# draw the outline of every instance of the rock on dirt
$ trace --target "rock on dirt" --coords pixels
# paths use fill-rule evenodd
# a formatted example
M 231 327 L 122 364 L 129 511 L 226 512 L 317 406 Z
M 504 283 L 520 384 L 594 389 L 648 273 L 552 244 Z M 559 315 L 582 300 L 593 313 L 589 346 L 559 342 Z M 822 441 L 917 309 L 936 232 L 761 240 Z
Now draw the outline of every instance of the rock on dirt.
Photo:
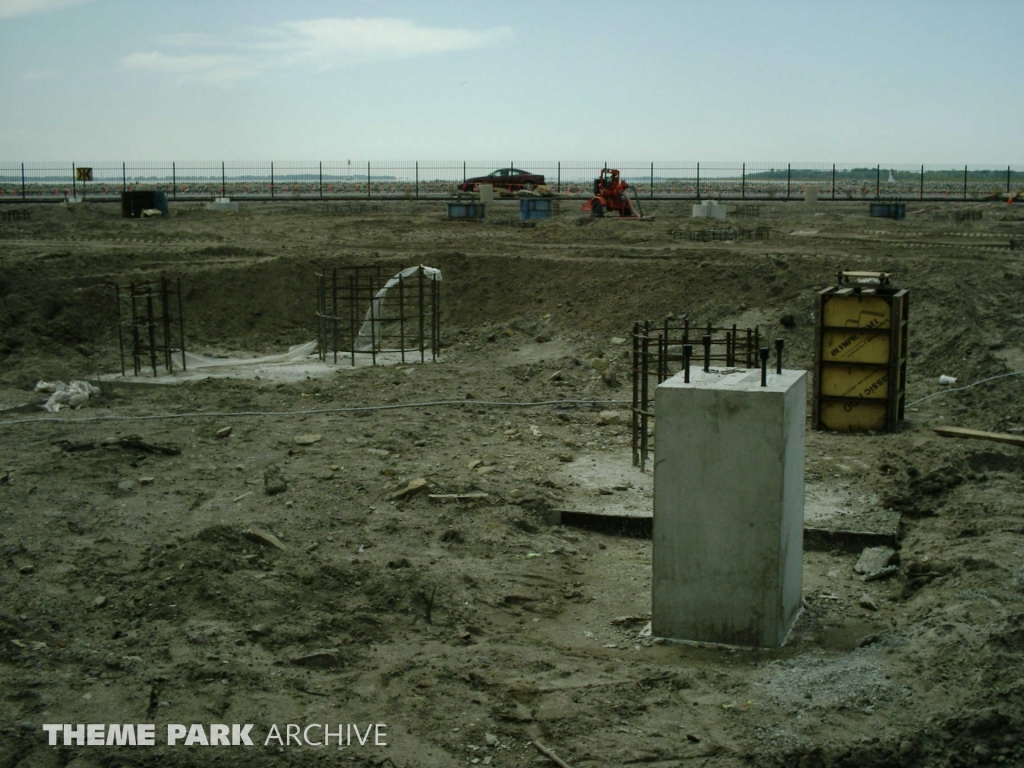
M 866 577 L 879 573 L 889 566 L 896 554 L 895 550 L 887 547 L 870 547 L 864 549 L 854 567 L 854 571 Z
M 281 469 L 276 465 L 269 465 L 264 472 L 264 490 L 267 495 L 275 495 L 283 492 L 287 490 L 287 483 L 283 476 Z

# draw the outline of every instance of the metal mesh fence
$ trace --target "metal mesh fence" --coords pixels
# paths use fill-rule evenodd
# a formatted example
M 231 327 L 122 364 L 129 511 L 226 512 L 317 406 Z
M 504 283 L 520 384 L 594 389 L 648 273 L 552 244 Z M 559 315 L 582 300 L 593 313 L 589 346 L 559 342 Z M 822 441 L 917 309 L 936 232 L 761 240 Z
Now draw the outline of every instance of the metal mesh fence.
M 154 189 L 166 192 L 171 200 L 227 197 L 239 199 L 410 198 L 446 198 L 467 180 L 504 169 L 543 175 L 549 190 L 582 198 L 591 195 L 594 180 L 604 167 L 617 168 L 642 199 L 795 200 L 816 189 L 818 199 L 847 200 L 901 199 L 978 201 L 1024 196 L 1024 165 L 992 166 L 971 165 L 957 166 L 866 163 L 633 161 L 438 161 L 348 160 L 324 161 L 190 161 L 0 162 L 0 202 L 19 200 L 59 200 L 80 195 L 93 199 L 115 199 L 123 190 Z M 91 169 L 89 178 L 80 171 Z

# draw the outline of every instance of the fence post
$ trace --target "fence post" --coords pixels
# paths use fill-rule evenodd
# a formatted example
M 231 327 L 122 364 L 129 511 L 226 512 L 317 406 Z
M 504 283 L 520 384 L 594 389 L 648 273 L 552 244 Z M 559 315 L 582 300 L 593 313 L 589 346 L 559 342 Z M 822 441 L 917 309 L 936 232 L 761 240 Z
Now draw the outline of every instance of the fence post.
M 176 177 L 176 163 L 172 161 L 172 199 L 176 199 L 177 190 Z
M 964 176 L 963 197 L 965 201 L 967 198 L 967 191 L 968 171 L 968 167 L 969 166 L 965 165 Z
M 652 161 L 651 166 L 651 175 L 650 198 L 653 199 L 654 197 L 654 164 Z
M 699 202 L 701 198 L 700 185 L 700 165 L 699 160 L 696 165 L 696 183 L 697 199 Z
M 742 165 L 741 178 L 741 198 L 745 200 L 745 161 Z
M 122 164 L 122 192 L 127 191 L 126 186 L 126 165 L 124 161 Z
M 832 194 L 831 196 L 833 200 L 835 200 L 836 186 L 836 166 L 833 162 L 832 175 Z
M 319 194 L 320 198 L 323 198 L 323 180 L 322 165 L 322 161 L 319 161 Z
M 419 189 L 418 166 L 418 160 L 415 163 L 415 195 L 418 199 L 419 195 Z
M 75 164 L 73 161 L 72 166 L 72 171 L 71 175 L 73 184 L 73 196 L 77 196 L 77 184 L 76 177 Z
M 924 166 L 923 163 L 921 167 L 920 182 L 920 194 L 919 196 L 922 201 L 923 199 L 924 175 Z
M 370 160 L 367 163 L 367 198 L 371 198 L 371 179 Z
M 786 196 L 787 202 L 790 198 L 791 194 L 791 163 L 787 163 L 787 185 Z
M 1007 171 L 1007 183 L 1006 192 L 1009 197 L 1011 186 L 1011 168 L 1012 167 L 1008 166 Z M 23 173 L 23 179 L 24 177 L 24 171 Z M 22 167 L 23 169 L 23 164 Z M 24 181 L 23 184 L 24 186 Z
M 560 194 L 560 160 L 557 164 L 557 179 L 556 192 Z M 1009 167 L 1008 169 L 1008 192 L 1009 190 Z
M 226 184 L 225 167 L 225 163 L 226 162 L 222 161 L 222 178 L 221 197 L 224 197 L 226 193 L 225 190 Z
M 272 199 L 275 195 L 274 172 L 274 164 L 272 160 L 270 166 L 270 189 Z
M 467 176 L 466 175 L 466 163 L 464 160 L 463 165 L 463 185 L 464 183 L 465 185 Z
M 25 200 L 26 198 L 26 192 L 25 171 L 24 164 L 22 161 L 21 166 L 21 173 L 22 199 Z M 1008 190 L 1009 188 L 1009 169 L 1008 171 Z
M 875 199 L 877 200 L 880 195 L 880 163 L 876 168 L 876 192 Z

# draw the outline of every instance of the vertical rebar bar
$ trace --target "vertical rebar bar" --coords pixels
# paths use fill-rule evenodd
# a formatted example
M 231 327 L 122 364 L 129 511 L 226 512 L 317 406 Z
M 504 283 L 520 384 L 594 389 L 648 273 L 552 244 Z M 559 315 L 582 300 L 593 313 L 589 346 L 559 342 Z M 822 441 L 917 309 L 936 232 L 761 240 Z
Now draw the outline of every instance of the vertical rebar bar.
M 635 322 L 633 328 L 631 337 L 632 345 L 632 363 L 631 368 L 632 390 L 631 425 L 632 439 L 631 443 L 632 453 L 632 462 L 634 466 L 639 466 L 639 419 L 638 407 L 639 399 L 639 323 Z
M 126 163 L 122 161 L 122 192 L 127 191 L 126 174 Z
M 371 198 L 371 175 L 370 160 L 367 163 L 367 198 Z
M 654 164 L 652 161 L 651 165 L 650 182 L 650 198 L 653 199 L 654 197 Z
M 683 361 L 684 383 L 690 383 L 690 368 L 692 356 L 692 351 L 693 349 L 692 344 L 685 344 L 682 346 L 683 352 Z
M 752 366 L 751 356 L 752 344 L 752 329 L 748 328 L 746 331 L 746 345 L 745 354 L 746 368 L 751 368 Z
M 187 371 L 184 325 L 183 299 L 182 294 L 180 277 L 176 281 L 176 286 L 178 310 L 179 338 L 179 342 L 181 347 L 182 361 L 182 371 Z
M 648 438 L 648 380 L 649 348 L 649 322 L 645 322 L 641 343 L 641 371 L 640 376 L 641 380 L 640 415 L 640 467 L 643 472 L 646 464 Z
M 421 264 L 417 271 L 418 279 L 419 305 L 419 332 L 421 363 L 425 361 L 424 314 L 424 272 Z
M 556 192 L 561 193 L 560 186 L 561 175 L 560 172 L 560 160 L 557 164 L 557 175 Z M 1008 181 L 1008 189 L 1009 187 L 1009 180 Z M 1009 179 L 1009 175 L 1008 178 Z
M 1006 194 L 1009 196 L 1011 187 L 1011 168 L 1012 167 L 1008 166 L 1007 171 L 1007 177 Z M 23 173 L 23 188 L 24 186 L 24 170 L 22 170 Z M 22 164 L 22 169 L 25 167 Z
M 154 377 L 158 377 L 156 359 L 155 336 L 155 330 L 153 308 L 153 300 L 152 285 L 146 285 L 147 326 L 149 343 L 149 348 L 150 360 Z
M 726 367 L 732 367 L 732 341 L 733 335 L 731 331 L 726 331 Z
M 370 307 L 369 311 L 370 317 L 371 341 L 371 359 L 372 365 L 376 366 L 376 351 L 377 347 L 376 328 L 376 310 L 374 298 L 374 288 L 378 281 L 372 279 L 368 281 L 368 289 L 370 300 Z
M 160 295 L 162 314 L 163 346 L 163 354 L 166 372 L 169 374 L 172 368 L 171 353 L 171 334 L 169 297 L 168 282 L 165 278 L 161 278 L 160 285 Z
M 357 318 L 358 286 L 358 266 L 354 274 L 350 271 L 349 276 L 349 291 L 348 295 L 349 315 L 349 328 L 350 350 L 351 363 L 354 368 L 356 362 L 356 338 L 357 332 L 356 328 Z
M 699 202 L 701 198 L 700 185 L 700 164 L 698 161 L 696 164 L 696 181 L 697 199 Z
M 786 196 L 787 202 L 790 198 L 791 182 L 791 164 L 787 163 L 787 185 Z
M 332 325 L 332 340 L 333 362 L 336 366 L 337 360 L 339 343 L 338 336 L 338 291 L 337 268 L 333 268 L 331 280 L 332 294 L 332 311 L 331 315 Z
M 432 360 L 436 361 L 438 351 L 440 344 L 440 282 L 433 278 L 430 283 L 431 287 L 432 303 L 432 316 L 433 320 L 432 327 Z
M 404 278 L 401 274 L 402 270 L 400 268 L 399 275 L 399 322 L 400 348 L 401 362 L 405 364 L 405 313 L 406 309 L 405 305 L 404 288 Z
M 122 298 L 119 284 L 115 284 L 114 287 L 117 307 L 118 327 L 118 335 L 119 349 L 121 365 L 122 377 L 126 376 L 125 362 L 124 357 L 123 328 L 123 323 L 121 313 L 121 308 Z
M 133 335 L 133 368 L 135 376 L 139 376 L 141 372 L 141 344 L 138 332 L 136 293 L 136 288 L 134 284 L 130 284 L 130 293 L 132 312 L 131 318 Z

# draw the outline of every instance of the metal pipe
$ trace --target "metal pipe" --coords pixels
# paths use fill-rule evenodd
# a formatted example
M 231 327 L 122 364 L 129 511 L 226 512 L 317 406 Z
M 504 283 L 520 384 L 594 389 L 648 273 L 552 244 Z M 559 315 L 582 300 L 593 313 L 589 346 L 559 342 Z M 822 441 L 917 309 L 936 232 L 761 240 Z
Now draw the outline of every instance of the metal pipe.
M 760 350 L 761 372 L 761 387 L 767 387 L 767 364 L 769 356 L 769 349 L 763 346 Z
M 337 268 L 333 268 L 332 273 L 332 334 L 333 362 L 337 365 L 338 345 L 338 310 L 337 287 Z
M 398 288 L 399 286 L 399 318 L 400 340 L 400 348 L 401 362 L 405 364 L 405 308 L 404 285 L 404 277 L 401 276 L 402 268 L 400 265 L 399 274 L 400 274 Z
M 783 338 L 776 338 L 774 343 L 776 352 L 776 375 L 782 375 L 782 353 L 785 343 Z
M 711 338 L 711 334 L 704 334 L 702 337 L 702 341 L 704 353 L 704 359 L 703 368 L 704 372 L 709 372 L 710 368 L 710 360 Z

